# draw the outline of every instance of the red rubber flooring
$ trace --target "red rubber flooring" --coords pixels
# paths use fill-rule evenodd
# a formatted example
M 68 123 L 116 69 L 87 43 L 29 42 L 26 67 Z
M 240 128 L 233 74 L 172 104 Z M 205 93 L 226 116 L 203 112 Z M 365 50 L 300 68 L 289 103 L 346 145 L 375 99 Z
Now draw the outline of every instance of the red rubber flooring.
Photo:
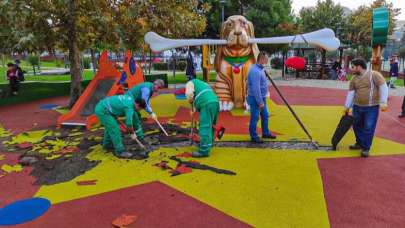
M 49 211 L 44 215 L 33 221 L 16 227 L 42 228 L 69 227 L 83 227 L 90 228 L 111 227 L 111 222 L 115 219 L 123 214 L 137 215 L 138 219 L 133 224 L 127 227 L 234 227 L 250 227 L 250 226 L 211 207 L 159 182 L 153 182 L 147 184 L 123 189 L 89 197 L 53 205 Z
M 346 98 L 347 91 L 339 89 L 318 88 L 310 87 L 299 87 L 283 86 L 279 86 L 280 91 L 287 100 L 290 105 L 296 105 L 319 106 L 343 106 Z M 274 87 L 270 87 L 270 97 L 275 103 L 280 105 L 284 105 L 284 103 L 278 94 Z
M 366 159 L 358 158 L 349 158 L 319 159 L 318 164 L 322 176 L 324 191 L 331 227 L 356 227 L 360 228 L 369 227 L 405 227 L 405 155 L 397 155 L 395 156 L 390 156 L 370 157 Z
M 54 98 L 49 98 L 22 104 L 3 106 L 0 109 L 0 122 L 6 130 L 10 130 L 15 133 L 19 133 L 30 130 L 38 128 L 44 128 L 54 126 L 56 125 L 56 121 L 60 114 L 53 110 L 46 110 L 40 109 L 40 105 L 50 104 L 63 105 L 61 106 L 68 105 L 69 97 L 58 97 Z
M 33 184 L 36 178 L 29 175 L 32 169 L 31 167 L 26 167 L 20 172 L 5 173 L 4 171 L 0 170 L 0 176 L 4 175 L 6 176 L 0 177 L 0 208 L 4 206 L 17 200 L 25 199 L 26 198 L 30 198 L 36 193 L 40 186 L 34 185 Z M 0 160 L 0 168 L 5 164 L 14 165 L 18 164 L 18 159 L 19 155 L 10 153 L 1 153 L 1 155 L 5 155 L 5 159 Z
M 388 111 L 384 112 L 385 113 L 380 112 L 379 120 L 376 131 L 376 136 L 394 141 L 400 143 L 405 144 L 405 118 L 400 118 L 396 117 L 401 113 L 401 108 L 403 97 L 389 97 L 389 106 Z

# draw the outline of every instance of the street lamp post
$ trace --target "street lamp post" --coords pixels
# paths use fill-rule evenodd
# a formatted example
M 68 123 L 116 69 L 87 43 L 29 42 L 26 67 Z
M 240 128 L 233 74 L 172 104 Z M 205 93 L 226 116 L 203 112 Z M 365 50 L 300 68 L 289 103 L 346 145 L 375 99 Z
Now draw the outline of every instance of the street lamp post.
M 223 24 L 224 20 L 224 8 L 226 1 L 227 0 L 220 0 L 219 3 L 220 1 L 221 9 L 221 21 Z

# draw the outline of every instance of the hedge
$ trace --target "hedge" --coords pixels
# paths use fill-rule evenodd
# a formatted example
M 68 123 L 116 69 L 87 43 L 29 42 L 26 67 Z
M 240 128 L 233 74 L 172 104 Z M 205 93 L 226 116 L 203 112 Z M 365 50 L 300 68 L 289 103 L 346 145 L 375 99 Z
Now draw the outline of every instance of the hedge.
M 32 101 L 40 99 L 55 97 L 62 96 L 68 96 L 70 93 L 70 82 L 57 82 L 59 83 L 51 82 L 25 82 L 20 84 L 20 88 L 18 96 L 11 96 L 5 97 L 9 90 L 9 84 L 0 84 L 0 106 L 6 105 L 23 103 Z M 88 84 L 89 84 L 90 80 L 82 81 L 82 89 L 84 90 Z
M 173 64 L 171 63 L 157 62 L 159 63 L 153 63 L 153 69 L 156 70 L 165 71 L 169 70 L 173 70 Z M 187 62 L 185 61 L 177 61 L 176 64 L 176 70 L 181 71 L 185 71 L 187 64 Z

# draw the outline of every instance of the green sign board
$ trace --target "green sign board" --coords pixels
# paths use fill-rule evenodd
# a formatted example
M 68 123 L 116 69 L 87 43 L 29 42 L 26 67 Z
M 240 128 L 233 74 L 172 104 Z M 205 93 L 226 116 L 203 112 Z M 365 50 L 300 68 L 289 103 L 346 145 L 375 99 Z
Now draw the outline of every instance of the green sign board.
M 385 45 L 387 41 L 389 22 L 389 12 L 387 8 L 385 7 L 381 7 L 373 10 L 372 21 L 372 46 L 381 45 Z

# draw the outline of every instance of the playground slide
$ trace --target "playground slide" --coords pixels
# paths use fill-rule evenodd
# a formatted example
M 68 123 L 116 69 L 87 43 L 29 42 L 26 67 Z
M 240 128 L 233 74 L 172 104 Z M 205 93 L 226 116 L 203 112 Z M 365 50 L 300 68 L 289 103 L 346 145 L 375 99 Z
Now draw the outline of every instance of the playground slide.
M 112 62 L 108 60 L 108 55 L 106 50 L 101 55 L 99 61 L 99 70 L 82 94 L 70 112 L 59 117 L 57 123 L 57 127 L 68 126 L 85 126 L 88 130 L 98 122 L 98 121 L 94 113 L 94 109 L 97 103 L 106 96 L 111 96 L 116 94 L 122 89 L 121 85 L 126 82 L 130 88 L 139 83 L 144 81 L 142 70 L 139 66 L 137 66 L 129 50 L 126 54 L 122 72 L 118 71 L 114 66 Z

